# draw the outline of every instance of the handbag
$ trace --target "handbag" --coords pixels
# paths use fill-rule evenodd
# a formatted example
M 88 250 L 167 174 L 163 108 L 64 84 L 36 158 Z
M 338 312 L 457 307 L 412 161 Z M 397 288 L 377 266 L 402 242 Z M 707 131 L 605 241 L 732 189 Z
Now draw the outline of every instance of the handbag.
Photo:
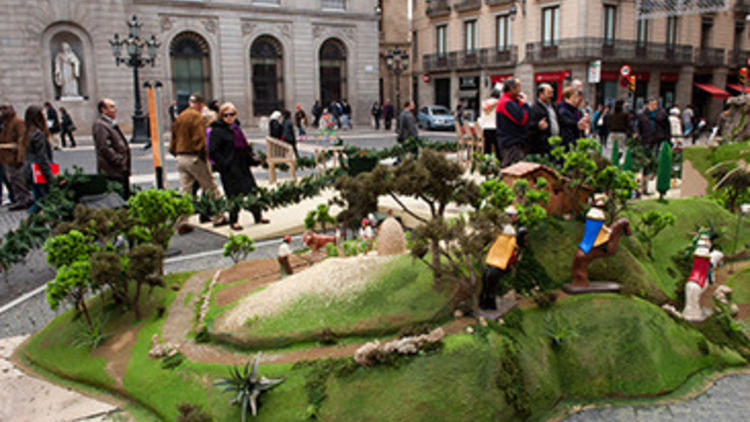
M 46 184 L 47 182 L 41 170 L 40 166 L 36 163 L 31 163 L 33 174 L 33 184 Z M 50 163 L 50 169 L 53 176 L 57 176 L 59 173 L 60 167 L 59 169 L 59 164 L 55 163 Z

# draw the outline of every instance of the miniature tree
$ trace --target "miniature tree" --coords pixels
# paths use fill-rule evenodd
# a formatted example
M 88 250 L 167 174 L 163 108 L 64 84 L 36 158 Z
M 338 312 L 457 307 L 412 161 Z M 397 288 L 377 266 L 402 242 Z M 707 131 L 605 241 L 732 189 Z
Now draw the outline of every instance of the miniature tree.
M 672 149 L 670 144 L 666 141 L 662 143 L 658 158 L 657 179 L 656 188 L 659 194 L 661 200 L 664 196 L 671 187 L 672 161 Z
M 629 145 L 626 149 L 625 156 L 622 168 L 622 170 L 627 171 L 633 171 L 633 163 L 632 150 L 630 146 Z
M 77 261 L 87 261 L 90 255 L 98 249 L 97 245 L 93 241 L 95 240 L 90 236 L 85 235 L 80 231 L 76 230 L 72 230 L 65 234 L 60 234 L 48 239 L 45 243 L 44 250 L 47 254 L 47 262 L 53 267 L 57 269 L 70 265 Z
M 85 302 L 85 298 L 87 293 L 96 287 L 91 284 L 90 273 L 91 266 L 88 260 L 78 260 L 68 264 L 58 267 L 55 279 L 47 283 L 46 288 L 47 300 L 52 310 L 56 310 L 61 302 L 65 300 L 70 301 L 78 312 L 84 316 L 89 327 L 93 326 L 92 321 Z
M 646 245 L 647 251 L 647 255 L 653 259 L 652 252 L 653 239 L 664 229 L 668 226 L 674 225 L 676 220 L 670 212 L 666 212 L 662 213 L 655 210 L 651 210 L 638 216 L 639 222 L 634 227 L 636 236 L 640 242 Z
M 723 205 L 733 213 L 737 213 L 741 204 L 750 202 L 750 166 L 743 160 L 737 161 L 727 161 L 717 164 L 709 169 L 707 173 L 717 181 L 714 187 L 714 191 Z
M 547 216 L 547 211 L 541 206 L 549 201 L 550 193 L 544 189 L 547 185 L 547 180 L 543 178 L 538 178 L 536 182 L 536 188 L 532 189 L 530 183 L 524 179 L 519 179 L 514 183 L 513 188 L 516 199 L 515 207 L 518 213 L 518 225 L 530 229 L 540 224 L 546 220 Z
M 618 166 L 619 168 L 619 159 L 620 155 L 619 150 L 619 142 L 615 141 L 613 141 L 613 143 L 611 155 L 611 162 L 614 166 Z
M 167 249 L 171 238 L 179 221 L 193 212 L 193 206 L 189 197 L 183 197 L 171 190 L 147 190 L 139 193 L 128 200 L 129 214 L 142 225 L 150 237 L 151 242 L 160 246 L 165 250 Z
M 613 222 L 618 219 L 619 214 L 627 208 L 628 202 L 632 197 L 634 192 L 637 188 L 637 181 L 633 172 L 622 169 L 614 165 L 608 165 L 596 173 L 593 182 L 593 186 L 597 191 L 605 193 L 609 199 L 604 207 L 608 216 L 608 221 Z
M 562 164 L 558 166 L 559 172 L 564 176 L 568 178 L 568 182 L 562 185 L 564 194 L 571 200 L 574 205 L 574 209 L 578 214 L 583 208 L 582 204 L 578 203 L 576 192 L 585 186 L 589 186 L 593 181 L 596 173 L 599 168 L 596 158 L 600 157 L 598 151 L 600 143 L 592 138 L 583 138 L 576 141 L 575 145 L 567 150 L 562 144 L 562 139 L 559 137 L 550 137 L 549 142 L 552 147 L 551 154 L 556 160 Z
M 336 219 L 329 214 L 329 206 L 326 204 L 319 204 L 316 208 L 308 212 L 304 220 L 305 228 L 309 230 L 314 230 L 316 226 L 321 228 L 323 232 L 326 231 L 329 224 L 332 225 L 336 223 Z
M 224 244 L 223 256 L 230 257 L 235 264 L 243 260 L 256 249 L 253 240 L 248 236 L 243 234 L 235 235 L 230 234 L 229 241 Z

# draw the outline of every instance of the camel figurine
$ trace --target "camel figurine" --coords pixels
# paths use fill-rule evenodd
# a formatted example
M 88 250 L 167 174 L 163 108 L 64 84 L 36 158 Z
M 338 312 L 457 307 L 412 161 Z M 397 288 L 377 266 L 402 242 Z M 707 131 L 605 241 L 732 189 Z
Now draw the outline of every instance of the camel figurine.
M 605 215 L 603 210 L 607 197 L 603 194 L 594 195 L 595 204 L 587 214 L 583 239 L 578 246 L 574 258 L 572 268 L 572 282 L 563 285 L 563 290 L 570 294 L 610 292 L 619 292 L 620 285 L 613 282 L 590 282 L 587 269 L 593 260 L 610 256 L 616 253 L 620 238 L 624 233 L 627 237 L 632 234 L 629 222 L 626 218 L 618 219 L 610 228 L 605 225 Z

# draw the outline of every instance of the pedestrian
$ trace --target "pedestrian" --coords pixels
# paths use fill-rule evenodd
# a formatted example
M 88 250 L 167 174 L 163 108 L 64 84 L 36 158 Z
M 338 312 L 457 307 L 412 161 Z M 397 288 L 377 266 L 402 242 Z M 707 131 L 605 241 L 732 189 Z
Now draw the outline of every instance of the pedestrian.
M 503 88 L 503 93 L 497 104 L 496 111 L 497 143 L 501 148 L 502 159 L 501 167 L 506 167 L 520 161 L 524 158 L 524 151 L 526 140 L 526 127 L 529 117 L 529 107 L 525 103 L 526 98 L 521 89 L 521 81 L 517 78 L 511 78 L 505 81 Z
M 687 104 L 684 109 L 681 116 L 684 134 L 685 138 L 691 135 L 694 127 L 693 122 L 695 115 L 691 105 Z
M 373 121 L 373 126 L 375 130 L 379 130 L 380 126 L 380 120 L 382 113 L 382 108 L 379 103 L 378 101 L 374 101 L 372 106 L 371 109 L 371 114 Z
M 282 126 L 281 121 L 282 115 L 281 111 L 276 110 L 271 113 L 269 120 L 269 136 L 276 139 L 281 139 L 282 135 Z
M 390 100 L 386 100 L 383 107 L 384 123 L 384 130 L 390 130 L 392 125 L 392 120 L 394 116 L 394 107 Z
M 683 134 L 680 109 L 676 106 L 675 106 L 670 109 L 668 118 L 670 129 L 670 139 L 672 145 L 682 145 Z
M 498 83 L 494 85 L 489 98 L 482 102 L 481 114 L 478 120 L 478 122 L 483 132 L 484 143 L 483 150 L 484 154 L 495 154 L 499 163 L 501 160 L 500 149 L 496 144 L 496 121 L 495 110 L 502 91 L 502 83 Z
M 175 121 L 172 130 L 172 136 L 170 140 L 169 152 L 177 158 L 177 168 L 180 180 L 180 194 L 185 195 L 190 194 L 193 183 L 197 181 L 204 193 L 217 198 L 221 196 L 215 180 L 209 169 L 206 142 L 206 121 L 203 115 L 205 107 L 205 100 L 198 92 L 189 97 L 189 107 L 182 112 Z M 214 217 L 214 226 L 227 224 L 228 220 L 222 215 L 218 215 Z M 178 233 L 183 234 L 192 231 L 192 227 L 182 223 L 178 227 Z
M 2 122 L 2 129 L 0 133 L 0 163 L 4 167 L 6 178 L 10 185 L 9 195 L 14 202 L 9 209 L 15 211 L 29 208 L 32 203 L 31 192 L 25 178 L 24 169 L 27 141 L 25 123 L 16 113 L 12 106 L 6 105 L 0 107 L 0 122 Z
M 558 121 L 560 126 L 560 135 L 562 139 L 562 144 L 565 149 L 569 150 L 575 147 L 577 140 L 582 137 L 584 132 L 587 127 L 587 117 L 578 109 L 581 99 L 581 92 L 572 86 L 563 90 L 562 96 L 562 100 L 559 104 L 557 110 Z
M 314 128 L 318 128 L 319 126 L 321 116 L 323 113 L 323 108 L 320 101 L 316 100 L 313 106 L 311 111 L 314 119 L 312 125 Z
M 656 98 L 650 98 L 646 106 L 643 110 L 637 117 L 637 122 L 638 134 L 641 140 L 641 144 L 647 148 L 648 153 L 655 157 L 662 142 L 668 140 L 670 132 L 667 113 L 660 107 Z
M 282 110 L 282 129 L 281 140 L 289 144 L 293 147 L 295 158 L 299 158 L 297 147 L 297 143 L 295 135 L 294 124 L 291 114 L 290 110 Z
M 44 108 L 45 112 L 47 129 L 49 134 L 55 150 L 60 150 L 60 141 L 59 137 L 60 129 L 60 123 L 57 111 L 55 109 L 50 102 L 44 102 Z
M 102 98 L 97 105 L 100 116 L 93 125 L 92 132 L 96 152 L 97 172 L 105 176 L 110 180 L 117 183 L 121 186 L 121 192 L 126 201 L 130 195 L 130 186 L 129 179 L 131 172 L 131 152 L 128 144 L 116 121 L 117 109 L 115 102 L 108 98 Z
M 418 137 L 418 129 L 415 116 L 413 112 L 415 105 L 413 101 L 410 100 L 405 103 L 404 108 L 399 116 L 398 127 L 398 135 L 397 142 L 402 143 L 409 139 Z
M 328 109 L 333 118 L 336 123 L 337 129 L 342 129 L 342 123 L 341 119 L 342 115 L 342 106 L 338 100 L 335 100 L 330 103 Z
M 66 135 L 70 140 L 70 144 L 71 148 L 75 148 L 76 144 L 73 133 L 76 129 L 71 117 L 67 111 L 64 107 L 60 107 L 61 127 L 61 132 L 60 136 L 62 145 L 62 147 L 66 147 Z
M 550 153 L 551 148 L 549 142 L 550 136 L 560 136 L 560 128 L 557 117 L 557 113 L 553 104 L 554 89 L 548 83 L 542 83 L 537 89 L 537 99 L 530 111 L 528 127 L 528 136 L 527 153 L 546 155 Z
M 456 108 L 455 115 L 456 120 L 461 128 L 463 129 L 464 125 L 464 107 L 465 109 L 464 101 L 463 99 L 459 99 L 458 103 Z
M 29 213 L 35 213 L 39 208 L 39 200 L 48 194 L 53 178 L 51 167 L 52 159 L 52 149 L 49 139 L 49 133 L 44 114 L 41 108 L 37 106 L 30 106 L 25 110 L 24 120 L 26 131 L 27 146 L 25 152 L 25 165 L 26 181 L 31 187 L 33 195 L 33 203 L 28 210 Z M 45 183 L 35 183 L 34 176 L 34 166 L 38 167 L 45 180 Z
M 609 138 L 608 142 L 613 148 L 616 142 L 618 146 L 618 151 L 623 151 L 627 139 L 632 138 L 634 132 L 632 115 L 624 109 L 624 101 L 620 99 L 615 102 L 613 113 L 607 118 L 606 125 L 609 132 Z
M 353 129 L 352 120 L 352 110 L 350 105 L 347 100 L 348 99 L 342 99 L 341 105 L 342 123 L 344 127 L 349 129 Z
M 254 191 L 257 187 L 253 174 L 250 170 L 250 166 L 260 164 L 240 127 L 236 122 L 237 111 L 232 103 L 224 103 L 219 108 L 219 119 L 215 120 L 211 125 L 209 148 L 209 155 L 214 164 L 214 168 L 219 172 L 223 188 L 227 198 L 243 197 Z M 244 229 L 238 222 L 239 210 L 232 207 L 229 213 L 229 223 L 232 230 L 238 231 Z M 269 220 L 262 217 L 260 208 L 253 210 L 253 216 L 256 223 L 268 224 Z
M 309 123 L 307 114 L 305 112 L 302 108 L 300 103 L 295 105 L 296 110 L 294 118 L 300 140 L 306 139 L 306 133 L 304 129 Z
M 179 109 L 176 101 L 172 101 L 168 109 L 168 113 L 170 118 L 171 123 L 175 123 L 174 122 L 179 114 Z
M 592 121 L 594 122 L 595 132 L 598 136 L 601 144 L 606 147 L 609 131 L 606 124 L 610 114 L 610 109 L 608 105 L 605 105 Z

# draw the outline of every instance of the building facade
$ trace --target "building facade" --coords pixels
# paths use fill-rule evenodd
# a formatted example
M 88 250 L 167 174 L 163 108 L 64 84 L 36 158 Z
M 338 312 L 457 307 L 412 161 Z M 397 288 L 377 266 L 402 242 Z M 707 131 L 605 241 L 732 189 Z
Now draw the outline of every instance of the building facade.
M 460 99 L 476 110 L 481 99 L 488 96 L 494 83 L 515 75 L 520 79 L 524 91 L 533 96 L 536 86 L 543 82 L 552 84 L 559 94 L 566 81 L 577 78 L 584 82 L 586 98 L 594 104 L 608 103 L 617 99 L 630 99 L 629 94 L 619 83 L 621 66 L 628 65 L 637 78 L 635 100 L 638 107 L 647 98 L 658 97 L 664 106 L 693 104 L 699 115 L 715 120 L 727 95 L 738 95 L 737 72 L 750 56 L 746 18 L 750 10 L 750 0 L 728 0 L 728 10 L 708 14 L 636 20 L 636 1 L 629 0 L 416 0 L 414 13 L 415 47 L 419 54 L 414 73 L 420 104 L 443 104 L 454 109 Z M 601 61 L 599 81 L 590 78 L 590 69 L 596 61 Z
M 379 0 L 379 5 L 381 9 L 381 18 L 379 26 L 380 40 L 380 51 L 379 55 L 380 65 L 380 90 L 379 100 L 381 104 L 387 100 L 393 103 L 397 102 L 398 97 L 401 101 L 400 108 L 406 100 L 411 99 L 412 82 L 412 63 L 416 59 L 412 54 L 410 23 L 408 12 L 408 0 Z M 389 52 L 392 56 L 393 52 L 400 52 L 399 56 L 404 57 L 403 62 L 407 63 L 406 67 L 402 66 L 402 72 L 397 74 L 387 64 Z M 404 52 L 408 56 L 403 56 Z
M 47 0 L 29 3 L 15 0 L 0 0 L 0 4 L 7 12 L 0 19 L 0 55 L 7 59 L 0 62 L 0 103 L 10 103 L 20 112 L 28 105 L 48 101 L 68 109 L 81 132 L 88 133 L 95 117 L 97 99 L 109 96 L 119 104 L 118 119 L 125 131 L 130 129 L 134 98 L 132 70 L 115 64 L 110 41 L 117 32 L 121 38 L 128 36 L 127 20 L 134 14 L 143 24 L 139 32 L 144 39 L 154 34 L 160 43 L 155 65 L 142 68 L 140 82 L 159 79 L 164 85 L 161 97 L 164 111 L 172 100 L 185 101 L 191 92 L 202 92 L 206 98 L 234 102 L 242 120 L 251 124 L 278 108 L 293 109 L 299 102 L 308 112 L 316 99 L 326 101 L 347 98 L 352 106 L 355 122 L 369 122 L 369 108 L 378 95 L 378 29 L 377 0 Z

